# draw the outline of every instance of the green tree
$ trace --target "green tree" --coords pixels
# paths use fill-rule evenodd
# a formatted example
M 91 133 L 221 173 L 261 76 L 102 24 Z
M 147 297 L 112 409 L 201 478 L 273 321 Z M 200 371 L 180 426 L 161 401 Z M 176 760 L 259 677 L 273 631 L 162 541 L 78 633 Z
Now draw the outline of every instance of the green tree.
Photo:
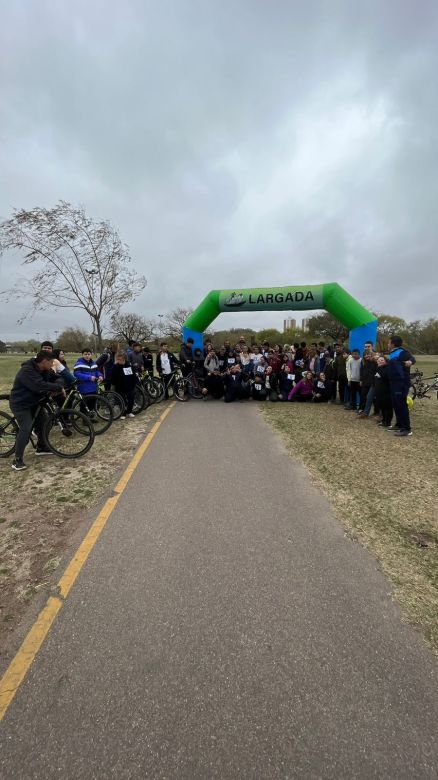
M 263 343 L 261 342 L 267 341 L 271 344 L 277 343 L 282 344 L 284 340 L 284 336 L 276 329 L 273 328 L 269 329 L 264 329 L 257 332 L 257 339 L 258 343 Z
M 6 343 L 0 340 L 0 353 L 3 354 L 7 352 L 7 350 Z
M 308 336 L 315 338 L 328 339 L 328 340 L 344 342 L 348 339 L 349 332 L 348 329 L 328 312 L 325 312 L 309 318 L 308 332 Z
M 60 348 L 67 352 L 80 352 L 85 347 L 90 346 L 95 350 L 95 346 L 93 343 L 93 338 L 88 335 L 87 331 L 81 328 L 69 327 L 63 330 L 59 335 L 57 342 Z
M 381 351 L 387 350 L 389 338 L 393 335 L 399 335 L 405 338 L 407 333 L 407 324 L 405 320 L 396 316 L 384 314 L 378 314 L 377 349 Z

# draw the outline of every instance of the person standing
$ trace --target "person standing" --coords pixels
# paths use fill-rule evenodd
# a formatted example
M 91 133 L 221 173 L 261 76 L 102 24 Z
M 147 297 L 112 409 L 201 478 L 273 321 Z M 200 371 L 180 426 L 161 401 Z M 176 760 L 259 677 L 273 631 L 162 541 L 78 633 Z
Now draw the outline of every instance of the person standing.
M 186 342 L 183 342 L 179 355 L 179 358 L 183 375 L 183 376 L 187 376 L 193 369 L 193 361 L 194 357 L 193 354 L 194 338 L 189 337 Z
M 391 392 L 391 398 L 396 420 L 396 425 L 390 429 L 395 429 L 395 436 L 406 437 L 412 435 L 410 420 L 409 409 L 407 401 L 410 385 L 410 367 L 416 363 L 415 357 L 407 350 L 403 348 L 403 341 L 401 337 L 395 335 L 390 338 L 389 345 L 390 351 L 388 357 L 388 376 Z
M 77 360 L 73 370 L 75 378 L 78 380 L 78 390 L 83 395 L 88 395 L 97 393 L 97 389 L 99 380 L 104 379 L 97 364 L 93 359 L 91 348 L 86 348 L 82 350 L 82 357 Z
M 111 371 L 110 378 L 112 384 L 118 394 L 122 396 L 125 404 L 125 414 L 121 415 L 120 419 L 125 419 L 125 416 L 132 418 L 134 417 L 133 411 L 135 390 L 137 380 L 134 366 L 127 360 L 127 356 L 123 352 L 119 352 L 116 356 L 114 365 Z
M 167 342 L 162 342 L 160 345 L 160 350 L 157 355 L 156 360 L 156 368 L 159 375 L 164 380 L 165 398 L 168 398 L 168 384 L 172 373 L 179 362 L 173 353 L 168 351 L 168 347 Z
M 360 372 L 361 366 L 360 351 L 357 349 L 353 349 L 348 359 L 347 358 L 346 368 L 348 384 L 350 398 L 348 408 L 350 410 L 357 411 L 358 407 L 360 391 Z

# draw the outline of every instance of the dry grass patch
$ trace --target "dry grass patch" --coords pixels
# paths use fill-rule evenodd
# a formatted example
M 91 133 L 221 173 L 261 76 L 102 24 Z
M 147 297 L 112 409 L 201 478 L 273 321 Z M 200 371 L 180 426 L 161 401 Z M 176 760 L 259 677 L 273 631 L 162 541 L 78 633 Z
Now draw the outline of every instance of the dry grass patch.
M 86 511 L 95 506 L 114 483 L 118 474 L 127 464 L 141 441 L 164 409 L 164 404 L 157 404 L 134 419 L 116 421 L 106 433 L 97 437 L 89 453 L 81 459 L 67 461 L 56 457 L 37 458 L 29 444 L 25 456 L 27 471 L 16 473 L 11 468 L 11 458 L 0 460 L 1 499 L 0 522 L 0 659 L 11 642 L 11 634 L 16 628 L 30 601 L 42 589 L 48 590 L 57 576 L 56 570 L 73 534 L 84 520 Z
M 365 545 L 376 557 L 393 584 L 395 597 L 406 619 L 421 628 L 430 644 L 438 651 L 438 512 L 437 505 L 438 461 L 437 457 L 438 403 L 435 398 L 416 405 L 412 418 L 414 437 L 398 438 L 376 426 L 373 420 L 358 421 L 355 414 L 338 405 L 321 406 L 302 404 L 265 404 L 262 408 L 264 417 L 282 436 L 289 451 L 307 467 L 314 480 L 330 499 L 336 514 L 351 535 Z

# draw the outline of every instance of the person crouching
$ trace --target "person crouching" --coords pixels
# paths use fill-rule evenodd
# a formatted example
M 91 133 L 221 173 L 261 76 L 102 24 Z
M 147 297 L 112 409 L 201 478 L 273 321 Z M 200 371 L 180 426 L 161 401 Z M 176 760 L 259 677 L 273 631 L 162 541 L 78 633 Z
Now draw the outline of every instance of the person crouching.
M 120 417 L 120 419 L 125 419 L 125 416 L 132 418 L 134 417 L 133 411 L 136 380 L 136 376 L 131 365 L 127 359 L 126 355 L 122 352 L 118 352 L 115 357 L 115 363 L 111 370 L 110 377 L 111 383 L 118 394 L 122 396 L 125 404 L 125 414 Z
M 305 372 L 304 377 L 293 387 L 288 396 L 288 400 L 302 402 L 312 401 L 314 389 L 314 381 L 312 372 Z

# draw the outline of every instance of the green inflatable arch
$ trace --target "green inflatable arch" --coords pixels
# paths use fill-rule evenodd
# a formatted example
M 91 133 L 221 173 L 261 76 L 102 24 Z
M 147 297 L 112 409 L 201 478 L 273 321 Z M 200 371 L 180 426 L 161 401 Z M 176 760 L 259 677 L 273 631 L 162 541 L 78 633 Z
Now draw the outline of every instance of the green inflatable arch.
M 375 345 L 377 332 L 377 320 L 374 314 L 366 309 L 337 283 L 329 283 L 320 285 L 238 289 L 230 290 L 211 290 L 187 319 L 183 325 L 182 334 L 184 340 L 190 337 L 194 339 L 195 347 L 203 348 L 203 333 L 221 312 L 281 310 L 290 311 L 324 309 L 330 313 L 350 331 L 349 349 L 359 348 L 362 353 L 364 341 L 372 341 Z

